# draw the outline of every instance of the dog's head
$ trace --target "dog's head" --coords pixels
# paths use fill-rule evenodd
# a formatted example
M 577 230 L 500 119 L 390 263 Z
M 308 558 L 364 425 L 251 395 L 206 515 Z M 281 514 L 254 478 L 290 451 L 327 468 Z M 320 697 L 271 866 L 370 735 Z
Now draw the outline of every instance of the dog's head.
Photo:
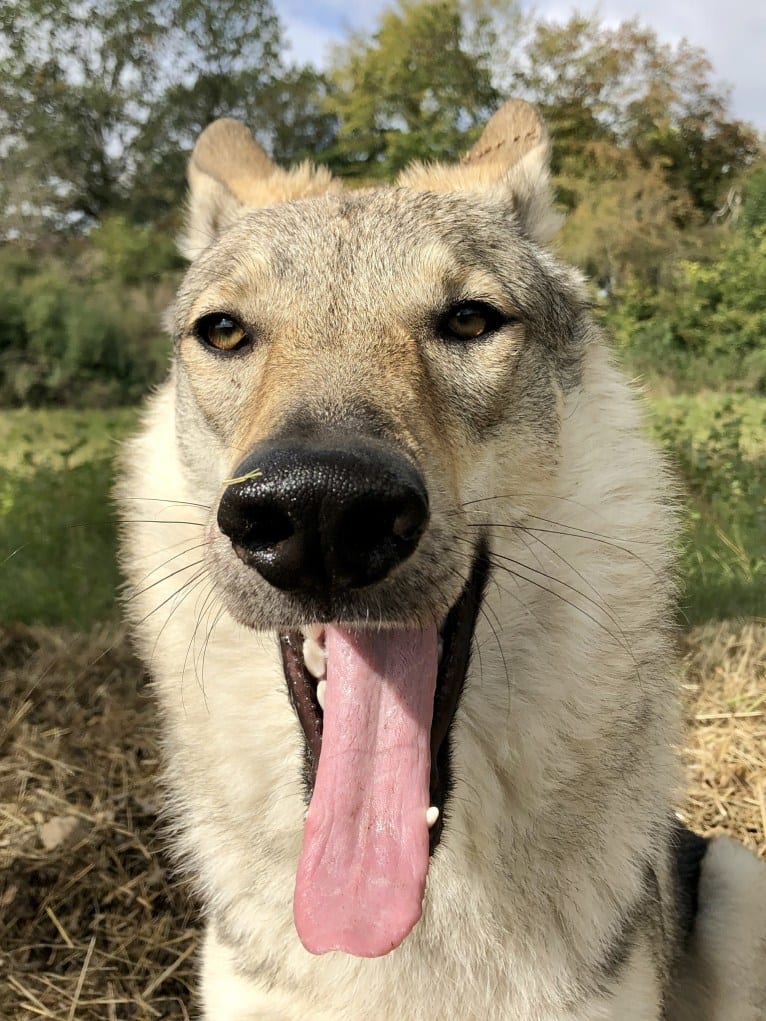
M 556 468 L 562 395 L 577 381 L 585 333 L 581 284 L 543 249 L 555 224 L 548 179 L 549 138 L 537 114 L 527 103 L 509 102 L 491 119 L 483 136 L 458 166 L 414 166 L 391 188 L 343 192 L 324 171 L 303 167 L 289 173 L 276 168 L 239 123 L 219 120 L 203 133 L 192 156 L 190 216 L 184 247 L 193 262 L 179 293 L 175 314 L 180 447 L 186 472 L 212 509 L 206 555 L 228 612 L 246 626 L 279 635 L 287 689 L 305 736 L 310 806 L 296 892 L 296 919 L 305 945 L 317 952 L 337 948 L 364 955 L 382 954 L 402 940 L 419 916 L 429 855 L 440 838 L 450 781 L 449 732 L 461 694 L 490 565 L 491 531 L 482 525 L 482 501 L 498 493 L 540 490 Z

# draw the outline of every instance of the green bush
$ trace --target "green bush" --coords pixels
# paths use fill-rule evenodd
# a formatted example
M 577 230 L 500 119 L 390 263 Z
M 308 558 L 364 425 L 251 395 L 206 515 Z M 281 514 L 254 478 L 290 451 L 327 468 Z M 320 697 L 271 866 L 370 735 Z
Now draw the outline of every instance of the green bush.
M 759 227 L 766 226 L 766 164 L 762 163 L 753 169 L 746 183 L 744 199 L 738 225 L 741 230 L 751 231 Z
M 121 408 L 105 411 L 58 409 L 5 411 L 0 414 L 0 621 L 88 627 L 98 621 L 118 617 L 117 596 L 120 580 L 115 557 L 116 529 L 112 492 L 115 454 L 120 440 L 135 428 L 137 410 Z
M 681 398 L 660 404 L 654 423 L 655 433 L 670 454 L 686 486 L 682 564 L 684 587 L 682 606 L 685 617 L 692 623 L 737 616 L 766 616 L 766 403 L 751 401 L 746 407 L 740 397 Z
M 137 225 L 120 215 L 113 215 L 105 218 L 91 233 L 89 239 L 94 251 L 96 266 L 106 279 L 116 279 L 127 285 L 141 286 L 161 279 L 167 274 L 181 269 L 184 264 L 177 250 L 172 232 L 155 226 Z
M 766 394 L 766 225 L 733 232 L 717 259 L 711 262 L 682 261 L 672 275 L 673 286 L 657 292 L 647 292 L 630 285 L 610 302 L 603 312 L 629 368 L 662 388 L 688 393 L 700 389 L 724 389 Z
M 121 235 L 122 247 L 118 249 L 116 228 L 110 224 L 94 232 L 99 245 L 73 246 L 69 253 L 39 259 L 11 245 L 0 246 L 0 404 L 15 406 L 71 405 L 76 407 L 124 404 L 137 400 L 166 373 L 169 345 L 160 325 L 163 307 L 170 301 L 176 278 L 167 268 L 169 256 L 159 245 L 154 262 L 141 262 L 139 255 L 150 240 L 135 227 Z
M 16 473 L 0 467 L 0 620 L 86 628 L 96 621 L 117 618 L 116 596 L 120 580 L 115 558 L 116 528 L 110 497 L 112 466 L 110 460 L 101 459 L 83 463 L 71 468 L 42 465 L 32 472 Z

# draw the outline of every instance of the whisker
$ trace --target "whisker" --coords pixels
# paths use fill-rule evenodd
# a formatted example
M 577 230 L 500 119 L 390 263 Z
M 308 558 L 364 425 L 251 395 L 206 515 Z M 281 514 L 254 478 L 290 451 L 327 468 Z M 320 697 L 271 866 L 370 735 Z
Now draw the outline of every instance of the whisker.
M 170 498 L 154 498 L 137 496 L 135 497 L 121 495 L 120 500 L 128 500 L 134 502 L 157 502 L 172 506 L 172 505 L 193 507 L 201 509 L 209 512 L 211 508 L 209 504 L 198 503 L 191 501 L 187 501 Z
M 138 598 L 158 585 L 169 580 L 182 572 L 198 566 L 205 562 L 205 558 L 201 558 L 191 563 L 178 568 L 166 575 L 156 580 L 142 589 L 130 593 L 128 600 L 129 603 Z
M 159 549 L 149 551 L 137 557 L 136 561 L 140 563 L 147 560 L 151 560 L 158 555 L 168 552 L 182 546 L 187 547 L 187 545 L 195 540 L 198 536 L 190 537 L 188 536 L 184 538 Z M 199 547 L 190 547 L 189 552 L 193 549 Z
M 529 518 L 549 524 L 554 525 L 563 530 L 575 536 L 580 535 L 587 538 L 598 539 L 615 544 L 626 541 L 621 537 L 617 537 L 584 529 L 574 525 L 566 525 L 553 519 L 531 513 L 525 512 L 523 519 L 519 523 L 526 527 L 531 527 L 526 525 L 526 520 Z M 662 544 L 657 542 L 648 540 L 634 540 L 642 545 L 657 546 Z M 516 524 L 489 524 L 489 527 L 516 527 Z
M 519 522 L 514 523 L 480 522 L 472 522 L 468 521 L 467 526 L 472 528 L 509 529 L 521 530 L 530 533 L 550 534 L 565 537 L 584 539 L 605 545 L 613 549 L 621 551 L 639 562 L 657 578 L 659 574 L 654 567 L 633 550 L 628 547 L 621 545 L 618 541 L 605 536 L 601 536 L 581 530 L 576 532 L 570 531 L 563 525 L 558 529 L 552 529 L 529 525 Z M 646 546 L 650 543 L 642 543 Z
M 175 554 L 156 566 L 151 570 L 145 573 L 141 580 L 143 582 L 147 580 L 155 573 L 168 565 L 177 559 L 197 550 L 207 547 L 208 542 L 202 542 L 186 548 Z M 195 562 L 199 563 L 200 561 Z
M 157 612 L 163 607 L 172 599 L 176 597 L 196 581 L 207 576 L 207 568 L 203 567 L 193 577 L 189 579 L 179 588 L 175 590 L 160 603 L 147 613 L 142 619 L 138 621 L 136 627 L 142 626 L 153 614 Z M 159 634 L 155 643 L 155 648 L 159 638 Z M 161 634 L 164 628 L 165 624 L 159 633 Z M 168 618 L 170 620 L 171 613 Z
M 605 613 L 609 620 L 622 632 L 621 624 L 613 614 L 610 608 L 604 603 L 595 600 L 585 592 L 565 581 L 545 571 L 531 566 L 499 552 L 492 550 L 490 554 L 490 559 L 500 559 L 522 569 L 541 576 L 552 583 L 558 585 L 588 601 L 593 607 Z
M 618 620 L 614 618 L 608 609 L 603 607 L 582 591 L 548 574 L 507 556 L 490 551 L 489 557 L 494 566 L 519 581 L 524 581 L 553 596 L 583 615 L 605 633 L 616 644 L 624 648 L 630 656 L 637 670 L 638 666 L 626 637 Z M 540 575 L 555 585 L 559 585 L 579 595 L 597 609 L 604 612 L 620 633 L 619 638 L 601 621 L 575 602 L 555 590 L 544 585 L 535 579 L 519 573 L 497 560 L 504 560 L 522 570 Z M 458 541 L 468 542 L 470 541 L 457 536 Z
M 599 603 L 604 609 L 608 611 L 608 605 L 601 594 L 584 574 L 572 564 L 553 546 L 536 535 L 529 536 L 543 546 L 563 564 L 577 576 L 581 579 L 586 586 L 598 597 Z M 528 545 L 523 535 L 521 537 L 528 549 Z M 524 528 L 520 530 L 526 531 Z M 541 568 L 544 565 L 540 564 Z
M 532 499 L 553 500 L 570 504 L 588 512 L 604 521 L 608 520 L 598 507 L 583 503 L 572 498 L 552 494 L 538 493 L 516 493 L 514 494 L 504 494 L 480 498 L 464 502 L 459 506 L 463 508 L 495 500 L 517 500 Z M 551 524 L 562 525 L 557 521 L 550 520 L 524 511 L 525 517 L 531 517 L 546 521 Z M 642 544 L 651 545 L 659 545 L 661 544 L 650 540 L 641 540 Z M 579 526 L 571 526 L 575 529 Z
M 204 684 L 198 669 L 199 662 L 199 658 L 195 653 L 197 635 L 203 616 L 211 598 L 215 599 L 215 586 L 211 585 L 205 594 L 202 600 L 202 605 L 197 609 L 199 605 L 199 598 L 194 612 L 196 619 L 195 624 L 183 663 L 182 672 L 182 677 L 185 676 L 187 664 L 191 652 L 195 676 L 203 696 L 205 696 Z
M 496 563 L 495 565 L 498 569 L 506 571 L 509 575 L 527 583 L 555 597 L 581 614 L 593 623 L 607 635 L 616 645 L 620 645 L 633 657 L 629 644 L 623 639 L 621 643 L 615 634 L 601 621 L 582 607 L 553 589 L 546 586 L 534 579 L 518 573 L 505 565 Z M 515 566 L 525 570 L 535 570 L 519 562 L 511 560 Z M 546 576 L 553 584 L 561 584 L 557 579 Z M 614 620 L 615 625 L 620 627 Z M 589 599 L 592 604 L 594 601 Z
M 226 611 L 226 607 L 221 605 L 206 636 L 202 652 L 201 668 L 202 686 L 202 690 L 204 695 L 204 676 L 205 662 L 208 649 L 211 640 L 215 629 Z
M 511 706 L 511 697 L 510 699 L 511 683 L 510 676 L 506 659 L 500 636 L 498 632 L 493 624 L 485 607 L 486 604 L 482 601 L 480 610 L 493 634 L 503 664 L 506 682 L 506 689 L 508 697 L 507 706 L 507 710 L 510 714 Z M 498 627 L 502 632 L 502 626 L 493 608 L 493 614 Z
M 152 518 L 150 519 L 122 519 L 124 524 L 175 525 L 185 525 L 200 528 L 205 527 L 205 522 L 201 521 L 175 520 L 160 518 Z
M 159 609 L 171 598 L 178 595 L 186 589 L 185 593 L 171 609 L 161 627 L 154 642 L 150 659 L 154 658 L 159 642 L 166 628 L 176 611 L 185 601 L 204 581 L 208 576 L 207 568 L 203 567 L 193 578 L 188 580 L 185 584 L 160 605 Z M 210 583 L 212 588 L 214 584 L 211 578 Z
M 479 675 L 482 686 L 484 682 L 484 668 L 481 650 L 480 643 L 475 640 L 475 630 L 472 639 L 472 645 L 476 649 L 479 659 Z M 450 569 L 450 574 L 457 578 L 460 583 L 461 591 L 465 588 L 467 581 L 455 567 Z M 444 598 L 444 593 L 440 586 L 436 586 L 445 605 L 449 605 L 449 601 Z M 461 554 L 468 560 L 469 559 L 465 554 Z M 497 641 L 497 635 L 495 637 Z

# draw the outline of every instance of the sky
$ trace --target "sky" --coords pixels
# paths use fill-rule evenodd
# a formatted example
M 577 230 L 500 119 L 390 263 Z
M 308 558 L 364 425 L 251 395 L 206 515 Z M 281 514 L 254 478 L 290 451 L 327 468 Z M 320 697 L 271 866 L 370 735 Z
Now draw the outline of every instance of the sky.
M 693 44 L 705 49 L 713 64 L 715 80 L 731 87 L 732 110 L 735 116 L 753 123 L 762 132 L 766 132 L 766 6 L 763 0 L 664 0 L 603 0 L 596 8 L 605 22 L 614 24 L 635 16 L 658 33 L 662 40 L 674 43 L 685 37 Z M 293 59 L 298 63 L 309 62 L 320 68 L 325 64 L 329 46 L 345 37 L 349 29 L 369 30 L 375 26 L 379 12 L 390 0 L 303 0 L 275 0 L 275 7 L 283 23 Z M 534 7 L 539 17 L 564 22 L 575 9 L 589 11 L 594 7 L 588 2 L 568 5 L 560 0 L 541 0 Z

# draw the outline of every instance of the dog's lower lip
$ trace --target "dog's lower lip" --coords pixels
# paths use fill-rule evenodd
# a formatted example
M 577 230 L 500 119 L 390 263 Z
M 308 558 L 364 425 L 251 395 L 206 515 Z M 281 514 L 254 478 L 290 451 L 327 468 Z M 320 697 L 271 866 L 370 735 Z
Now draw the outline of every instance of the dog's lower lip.
M 429 841 L 431 853 L 439 843 L 445 820 L 445 805 L 451 786 L 449 733 L 460 699 L 470 658 L 473 634 L 489 570 L 489 557 L 486 543 L 483 539 L 477 546 L 469 579 L 439 628 L 438 668 L 431 737 L 430 807 L 428 811 Z M 314 624 L 278 634 L 289 697 L 303 730 L 306 745 L 305 778 L 308 799 L 313 792 L 322 745 L 325 675 L 317 651 L 323 638 L 324 625 Z

